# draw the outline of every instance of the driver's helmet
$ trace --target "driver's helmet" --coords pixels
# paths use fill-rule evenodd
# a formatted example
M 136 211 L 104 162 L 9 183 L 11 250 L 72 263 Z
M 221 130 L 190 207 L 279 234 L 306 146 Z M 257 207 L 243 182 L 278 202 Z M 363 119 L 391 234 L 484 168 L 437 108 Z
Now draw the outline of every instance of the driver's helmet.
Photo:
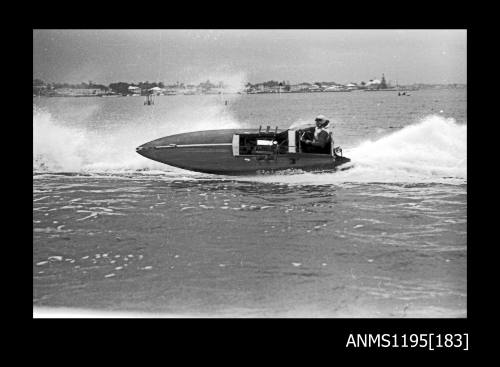
M 315 121 L 318 127 L 324 128 L 325 127 L 329 124 L 329 120 L 323 115 L 319 114 L 315 119 Z

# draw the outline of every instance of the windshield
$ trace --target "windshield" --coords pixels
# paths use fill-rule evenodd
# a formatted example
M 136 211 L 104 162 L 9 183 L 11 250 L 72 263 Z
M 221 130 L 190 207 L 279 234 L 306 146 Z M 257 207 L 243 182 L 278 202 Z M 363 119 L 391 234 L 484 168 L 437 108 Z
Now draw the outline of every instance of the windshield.
M 316 125 L 314 121 L 310 122 L 299 121 L 292 124 L 288 129 L 293 130 L 298 130 L 305 129 L 313 127 L 317 126 Z

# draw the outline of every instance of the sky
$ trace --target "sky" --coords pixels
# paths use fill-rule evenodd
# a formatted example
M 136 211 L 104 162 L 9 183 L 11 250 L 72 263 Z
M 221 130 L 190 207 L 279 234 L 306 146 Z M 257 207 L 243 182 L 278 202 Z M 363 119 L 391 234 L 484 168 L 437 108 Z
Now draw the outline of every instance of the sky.
M 287 80 L 291 83 L 325 81 L 343 83 L 367 81 L 371 79 L 380 79 L 383 72 L 387 81 L 400 84 L 427 83 L 443 84 L 467 82 L 467 30 L 309 30 L 305 29 L 273 30 L 242 29 L 238 30 L 195 29 L 167 30 L 42 30 L 33 29 L 33 77 L 49 82 L 81 83 L 90 81 L 100 84 L 118 82 L 161 81 L 167 84 L 178 82 L 197 83 L 209 79 L 213 82 L 234 80 L 255 83 L 270 80 Z

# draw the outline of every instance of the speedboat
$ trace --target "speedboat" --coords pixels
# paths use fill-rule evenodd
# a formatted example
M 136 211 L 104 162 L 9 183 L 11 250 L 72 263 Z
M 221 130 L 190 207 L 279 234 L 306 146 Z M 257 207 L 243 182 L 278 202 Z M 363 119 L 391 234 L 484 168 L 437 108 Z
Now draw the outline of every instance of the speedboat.
M 273 132 L 268 125 L 266 129 L 230 129 L 199 131 L 166 136 L 146 143 L 136 148 L 137 153 L 147 158 L 172 166 L 193 171 L 215 174 L 236 175 L 255 174 L 263 171 L 270 172 L 293 169 L 308 171 L 315 170 L 336 170 L 338 166 L 351 162 L 349 158 L 343 156 L 341 147 L 335 147 L 330 135 L 330 143 L 323 149 L 306 146 L 301 142 L 301 137 L 308 131 L 291 129 L 280 130 L 276 127 Z

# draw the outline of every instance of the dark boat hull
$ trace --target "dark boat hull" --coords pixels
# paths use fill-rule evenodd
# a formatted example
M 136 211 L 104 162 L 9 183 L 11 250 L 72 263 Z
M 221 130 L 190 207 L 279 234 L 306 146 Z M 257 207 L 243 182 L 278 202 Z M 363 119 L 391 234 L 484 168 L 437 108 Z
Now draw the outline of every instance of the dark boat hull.
M 234 134 L 257 133 L 259 130 L 247 129 L 226 129 L 195 132 L 173 135 L 151 141 L 137 148 L 138 153 L 148 158 L 168 165 L 199 172 L 218 174 L 237 175 L 254 174 L 260 171 L 275 171 L 291 169 L 306 170 L 330 170 L 350 161 L 347 157 L 338 157 L 334 158 L 328 154 L 296 153 L 289 153 L 273 155 L 249 155 L 233 156 L 232 138 Z

